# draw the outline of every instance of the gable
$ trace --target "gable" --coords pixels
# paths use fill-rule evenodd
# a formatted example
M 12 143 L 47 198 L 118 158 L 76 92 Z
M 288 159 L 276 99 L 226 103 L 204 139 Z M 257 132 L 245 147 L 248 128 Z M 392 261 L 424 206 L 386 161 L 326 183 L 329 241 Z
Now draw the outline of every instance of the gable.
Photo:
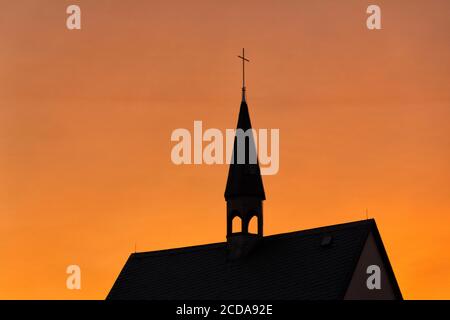
M 383 258 L 372 231 L 368 236 L 360 256 L 346 293 L 344 299 L 349 300 L 393 300 L 398 298 L 394 288 L 397 285 L 392 282 L 395 281 L 389 274 L 389 270 L 390 266 L 387 265 Z M 370 284 L 373 284 L 372 278 L 377 276 L 379 274 L 380 282 L 379 280 L 380 288 L 373 288 Z M 379 273 L 377 271 L 373 271 L 370 266 L 374 266 L 379 267 Z M 367 283 L 369 279 L 369 287 Z

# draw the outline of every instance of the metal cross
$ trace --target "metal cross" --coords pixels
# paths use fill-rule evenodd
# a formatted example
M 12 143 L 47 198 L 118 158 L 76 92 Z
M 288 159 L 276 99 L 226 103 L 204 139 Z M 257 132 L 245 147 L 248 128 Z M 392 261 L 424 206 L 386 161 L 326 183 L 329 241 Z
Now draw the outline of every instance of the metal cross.
M 245 57 L 245 51 L 243 47 L 242 52 L 242 56 L 238 56 L 238 58 L 242 59 L 243 75 L 243 88 L 245 88 L 245 62 L 249 62 L 251 61 L 246 58 Z

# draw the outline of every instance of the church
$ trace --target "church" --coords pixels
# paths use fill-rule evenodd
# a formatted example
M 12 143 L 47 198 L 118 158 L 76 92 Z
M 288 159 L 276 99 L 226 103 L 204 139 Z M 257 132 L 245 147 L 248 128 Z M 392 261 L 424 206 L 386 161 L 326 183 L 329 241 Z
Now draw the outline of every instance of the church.
M 371 219 L 267 236 L 263 236 L 263 202 L 266 198 L 259 164 L 246 162 L 242 164 L 231 161 L 224 195 L 226 203 L 226 242 L 131 254 L 109 293 L 106 299 L 121 300 L 317 300 L 402 300 L 402 295 L 375 221 Z M 245 79 L 244 81 L 237 128 L 245 130 L 252 128 L 246 97 Z M 257 223 L 257 232 L 249 233 L 249 222 L 254 219 Z M 246 142 L 246 160 L 249 150 L 256 148 L 249 138 Z M 233 230 L 233 219 L 238 219 L 241 224 L 240 230 Z M 236 137 L 233 145 L 236 152 Z M 243 66 L 246 60 L 243 54 Z

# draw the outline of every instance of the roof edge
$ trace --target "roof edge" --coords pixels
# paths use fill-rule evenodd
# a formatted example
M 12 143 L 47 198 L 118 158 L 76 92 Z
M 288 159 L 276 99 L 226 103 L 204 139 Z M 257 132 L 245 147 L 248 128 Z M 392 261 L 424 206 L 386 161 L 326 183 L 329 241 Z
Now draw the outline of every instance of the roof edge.
M 351 281 L 353 277 L 359 262 L 360 258 L 370 234 L 373 235 L 376 246 L 379 251 L 380 256 L 384 265 L 395 295 L 398 300 L 403 300 L 403 296 L 399 286 L 385 248 L 379 231 L 376 223 L 375 219 L 368 219 L 371 220 L 370 227 L 370 231 L 362 242 L 361 248 L 359 254 L 356 256 L 352 270 L 346 280 L 346 288 L 342 295 L 341 300 L 343 300 L 346 294 Z
M 403 300 L 403 296 L 391 264 L 386 250 L 380 234 L 377 226 L 375 220 L 374 221 L 374 225 L 373 225 L 371 230 L 374 237 L 376 243 L 379 249 L 382 260 L 386 267 L 386 270 L 388 274 L 389 279 L 391 280 L 391 284 L 393 285 L 393 290 L 399 300 Z
M 302 230 L 288 232 L 264 236 L 263 239 L 271 239 L 281 237 L 286 237 L 295 236 L 299 234 L 307 235 L 317 233 L 326 232 L 330 229 L 333 229 L 337 227 L 341 228 L 345 228 L 363 224 L 367 224 L 371 226 L 376 228 L 375 219 L 368 219 L 366 220 L 360 220 L 349 222 L 314 228 Z M 151 251 L 139 252 L 131 253 L 129 259 L 157 255 L 174 254 L 180 251 L 189 252 L 201 250 L 213 247 L 219 248 L 224 246 L 227 242 L 218 242 L 206 244 L 201 244 L 190 246 L 163 249 L 159 250 Z

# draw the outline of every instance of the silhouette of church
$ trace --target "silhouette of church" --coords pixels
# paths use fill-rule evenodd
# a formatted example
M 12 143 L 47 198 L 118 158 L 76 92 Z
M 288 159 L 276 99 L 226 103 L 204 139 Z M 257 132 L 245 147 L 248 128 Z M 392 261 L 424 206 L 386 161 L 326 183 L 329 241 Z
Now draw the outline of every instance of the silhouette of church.
M 341 299 L 402 299 L 402 295 L 375 222 L 371 219 L 263 237 L 263 203 L 265 195 L 259 164 L 248 163 L 249 153 L 256 147 L 249 138 L 246 143 L 246 164 L 238 164 L 236 160 L 236 136 L 233 155 L 234 161 L 230 165 L 225 192 L 227 223 L 227 242 L 131 254 L 109 293 L 107 299 L 193 300 L 228 299 L 320 300 Z M 237 128 L 245 130 L 252 128 L 246 98 L 244 81 Z M 249 223 L 252 218 L 257 219 L 257 234 L 249 233 Z M 232 223 L 235 218 L 240 219 L 242 226 L 240 232 L 234 232 Z

